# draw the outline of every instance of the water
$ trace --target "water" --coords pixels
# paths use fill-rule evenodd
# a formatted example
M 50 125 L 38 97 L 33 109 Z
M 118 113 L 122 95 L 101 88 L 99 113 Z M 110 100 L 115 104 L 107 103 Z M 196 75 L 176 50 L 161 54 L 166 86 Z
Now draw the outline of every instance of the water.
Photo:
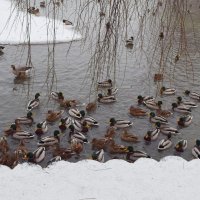
M 94 137 L 103 138 L 109 124 L 108 122 L 111 117 L 118 119 L 128 119 L 133 122 L 133 126 L 128 131 L 139 136 L 141 142 L 134 144 L 123 142 L 119 137 L 122 130 L 118 130 L 114 138 L 117 144 L 122 144 L 126 146 L 132 145 L 134 149 L 143 150 L 149 153 L 154 159 L 159 160 L 164 156 L 173 155 L 177 155 L 189 160 L 193 159 L 191 149 L 194 145 L 196 139 L 200 137 L 199 132 L 199 128 L 200 106 L 192 111 L 192 115 L 194 116 L 193 123 L 188 127 L 180 130 L 181 134 L 172 138 L 173 146 L 169 149 L 162 152 L 158 152 L 157 147 L 160 140 L 167 136 L 160 134 L 157 140 L 147 144 L 144 142 L 143 138 L 147 131 L 156 128 L 149 122 L 148 117 L 133 117 L 128 114 L 128 110 L 131 105 L 137 105 L 137 95 L 148 95 L 157 96 L 156 100 L 163 100 L 163 109 L 171 109 L 171 103 L 176 101 L 177 96 L 183 96 L 185 100 L 191 100 L 182 93 L 187 89 L 198 92 L 200 92 L 199 83 L 200 72 L 199 63 L 200 59 L 194 48 L 193 39 L 193 35 L 189 34 L 189 47 L 192 57 L 191 57 L 193 65 L 186 75 L 186 64 L 182 59 L 176 64 L 175 69 L 174 78 L 170 73 L 174 68 L 174 64 L 168 63 L 169 71 L 166 73 L 171 75 L 165 77 L 163 83 L 154 84 L 153 80 L 153 76 L 157 71 L 156 64 L 154 68 L 149 69 L 147 62 L 139 57 L 140 54 L 130 49 L 123 48 L 118 60 L 119 64 L 116 70 L 116 86 L 119 88 L 116 103 L 108 105 L 99 104 L 97 110 L 91 114 L 101 125 L 97 128 L 92 128 L 87 135 L 90 142 Z M 0 119 L 1 135 L 3 135 L 3 130 L 8 127 L 17 117 L 26 115 L 26 106 L 28 101 L 33 98 L 37 91 L 41 94 L 40 100 L 42 105 L 37 109 L 33 110 L 35 122 L 34 126 L 23 126 L 24 130 L 34 132 L 37 124 L 45 119 L 46 114 L 49 109 L 55 110 L 60 109 L 57 103 L 49 98 L 51 80 L 45 81 L 47 77 L 47 45 L 35 45 L 31 47 L 31 59 L 34 66 L 34 73 L 30 80 L 21 82 L 15 80 L 10 70 L 10 64 L 22 65 L 26 63 L 26 58 L 27 46 L 14 46 L 10 45 L 5 48 L 4 54 L 0 56 L 0 65 L 1 69 L 0 84 Z M 91 81 L 86 73 L 88 69 L 88 63 L 91 53 L 80 48 L 82 41 L 77 41 L 71 44 L 57 44 L 55 54 L 56 82 L 53 86 L 53 90 L 62 91 L 66 99 L 76 99 L 83 103 L 89 103 L 89 98 L 94 99 L 94 95 L 89 93 Z M 160 97 L 157 93 L 158 89 L 162 84 L 167 87 L 171 86 L 176 88 L 177 92 L 175 96 L 166 96 Z M 84 149 L 79 158 L 72 158 L 68 160 L 74 162 L 81 159 L 90 158 L 92 153 L 91 144 L 84 144 Z M 188 139 L 188 148 L 182 153 L 175 153 L 174 146 L 179 139 Z M 38 138 L 36 137 L 25 144 L 29 151 L 34 151 L 37 147 Z M 69 129 L 61 137 L 61 147 L 70 147 L 68 140 L 68 135 Z M 44 167 L 52 156 L 52 148 L 46 150 L 46 158 L 39 164 Z M 20 142 L 10 137 L 8 139 L 11 150 L 15 150 Z M 177 112 L 169 118 L 170 126 L 177 127 L 176 121 L 179 115 Z M 58 122 L 49 125 L 49 131 L 43 136 L 52 135 L 54 130 L 58 128 Z M 115 156 L 105 152 L 105 159 L 106 161 Z M 68 116 L 68 110 L 66 110 L 63 116 Z M 115 155 L 123 159 L 124 155 Z M 68 56 L 67 53 L 69 47 L 71 48 Z M 192 67 L 194 72 L 191 72 Z M 79 108 L 84 110 L 84 107 Z

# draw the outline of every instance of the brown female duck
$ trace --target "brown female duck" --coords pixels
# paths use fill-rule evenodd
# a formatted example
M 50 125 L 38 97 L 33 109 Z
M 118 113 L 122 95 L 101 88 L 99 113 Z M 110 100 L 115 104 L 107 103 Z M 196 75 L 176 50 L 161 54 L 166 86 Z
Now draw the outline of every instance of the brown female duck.
M 139 142 L 138 137 L 138 136 L 128 133 L 126 129 L 124 130 L 123 131 L 120 137 L 121 139 L 122 140 L 128 142 Z

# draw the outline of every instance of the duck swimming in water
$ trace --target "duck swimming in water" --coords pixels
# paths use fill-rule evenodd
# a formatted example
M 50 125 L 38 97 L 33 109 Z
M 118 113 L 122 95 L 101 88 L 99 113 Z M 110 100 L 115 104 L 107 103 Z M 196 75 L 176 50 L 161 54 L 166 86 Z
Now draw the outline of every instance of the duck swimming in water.
M 132 122 L 128 120 L 117 120 L 114 118 L 110 118 L 110 123 L 111 123 L 115 126 L 113 127 L 120 128 L 125 128 L 129 127 L 133 125 L 133 122 Z
M 179 152 L 183 152 L 187 147 L 187 140 L 184 139 L 179 141 L 178 142 L 175 146 L 175 150 Z
M 158 146 L 158 150 L 162 151 L 171 147 L 172 145 L 171 137 L 171 133 L 168 134 L 166 139 L 163 139 L 159 142 Z
M 186 90 L 185 93 L 187 95 L 191 98 L 196 100 L 200 100 L 200 94 L 199 94 L 195 92 L 191 92 L 188 90 Z
M 32 124 L 34 121 L 33 117 L 31 116 L 33 115 L 31 111 L 29 111 L 26 116 L 22 117 L 20 117 L 16 118 L 16 119 L 19 124 L 23 124 L 32 125 Z
M 34 99 L 30 101 L 29 102 L 27 106 L 27 111 L 30 111 L 35 108 L 38 107 L 40 103 L 39 98 L 40 94 L 38 93 L 35 94 L 35 99 Z
M 27 66 L 23 67 L 20 67 L 16 68 L 15 65 L 11 65 L 12 71 L 12 72 L 15 76 L 17 78 L 26 79 L 24 78 L 29 78 L 31 74 L 32 67 L 25 67 Z
M 172 88 L 167 88 L 163 86 L 160 90 L 160 94 L 163 95 L 174 95 L 176 91 L 176 89 Z
M 184 106 L 189 109 L 198 107 L 199 106 L 195 103 L 190 101 L 182 101 L 182 97 L 178 96 L 180 97 L 177 97 L 177 104 L 181 106 Z
M 177 122 L 180 127 L 185 127 L 189 126 L 192 122 L 193 116 L 189 115 L 185 115 L 187 116 L 181 116 L 178 120 Z
M 101 87 L 104 88 L 108 87 L 111 88 L 112 86 L 112 81 L 113 80 L 109 79 L 107 80 L 106 80 L 102 82 L 98 82 L 97 86 L 101 88 Z

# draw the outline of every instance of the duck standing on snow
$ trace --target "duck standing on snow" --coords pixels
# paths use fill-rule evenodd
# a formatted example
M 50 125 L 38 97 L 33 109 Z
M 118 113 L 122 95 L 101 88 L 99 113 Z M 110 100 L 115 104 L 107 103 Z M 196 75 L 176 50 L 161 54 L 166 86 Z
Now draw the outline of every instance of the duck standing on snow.
M 179 152 L 183 152 L 187 147 L 187 140 L 182 140 L 178 141 L 178 142 L 175 147 L 175 150 Z
M 34 99 L 30 101 L 29 102 L 27 106 L 27 111 L 30 111 L 35 108 L 38 107 L 40 103 L 39 98 L 40 94 L 38 93 L 35 94 L 35 99 Z
M 110 118 L 110 124 L 114 125 L 114 127 L 119 128 L 125 128 L 129 127 L 133 125 L 133 122 L 131 122 L 128 120 L 117 120 L 114 118 Z
M 174 95 L 176 91 L 176 89 L 172 88 L 167 88 L 163 86 L 160 90 L 160 94 L 163 95 Z
M 192 122 L 193 116 L 189 115 L 185 115 L 187 116 L 183 116 L 179 118 L 177 122 L 179 126 L 184 127 L 185 127 L 189 126 Z
M 199 94 L 195 92 L 191 92 L 188 90 L 186 90 L 185 93 L 186 95 L 190 95 L 188 96 L 193 99 L 200 100 L 200 94 Z
M 22 79 L 30 77 L 31 72 L 32 68 L 33 67 L 25 67 L 27 66 L 23 67 L 20 67 L 16 68 L 15 65 L 11 65 L 12 71 L 12 72 L 15 76 L 17 78 L 21 78 Z
M 163 150 L 170 148 L 172 145 L 171 136 L 173 135 L 170 133 L 168 134 L 166 139 L 162 139 L 159 143 L 158 146 L 158 150 L 162 151 Z

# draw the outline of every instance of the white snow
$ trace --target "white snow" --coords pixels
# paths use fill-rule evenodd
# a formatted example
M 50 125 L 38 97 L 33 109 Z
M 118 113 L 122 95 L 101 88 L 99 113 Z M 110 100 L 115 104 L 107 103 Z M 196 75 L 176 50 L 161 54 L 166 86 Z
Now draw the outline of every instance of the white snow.
M 199 200 L 200 161 L 198 160 L 193 160 L 188 162 L 179 157 L 171 156 L 172 157 L 167 157 L 158 162 L 152 159 L 140 159 L 134 163 L 129 163 L 122 160 L 111 160 L 105 163 L 99 163 L 96 161 L 90 160 L 86 160 L 75 163 L 70 163 L 66 161 L 60 161 L 48 167 L 43 169 L 39 166 L 26 164 L 16 166 L 13 170 L 10 169 L 5 166 L 0 166 L 0 198 L 3 200 L 11 200 L 15 199 L 26 200 L 46 200 L 44 199 L 53 200 L 87 200 L 91 199 L 104 200 L 168 200 L 186 200 L 191 198 L 194 200 Z
M 27 44 L 29 37 L 28 39 L 26 28 L 27 30 L 27 24 L 31 22 L 31 26 L 29 26 L 30 34 L 30 40 L 31 44 L 44 44 L 53 42 L 54 35 L 53 24 L 53 20 L 42 16 L 36 16 L 28 13 L 28 18 L 26 13 L 20 11 L 12 5 L 9 1 L 5 0 L 1 0 L 0 13 L 0 44 Z M 81 39 L 81 35 L 75 30 L 73 26 L 68 26 L 64 25 L 62 21 L 55 20 L 56 34 L 56 43 L 64 42 L 68 42 L 73 40 L 77 40 Z M 48 34 L 46 33 L 48 29 Z

